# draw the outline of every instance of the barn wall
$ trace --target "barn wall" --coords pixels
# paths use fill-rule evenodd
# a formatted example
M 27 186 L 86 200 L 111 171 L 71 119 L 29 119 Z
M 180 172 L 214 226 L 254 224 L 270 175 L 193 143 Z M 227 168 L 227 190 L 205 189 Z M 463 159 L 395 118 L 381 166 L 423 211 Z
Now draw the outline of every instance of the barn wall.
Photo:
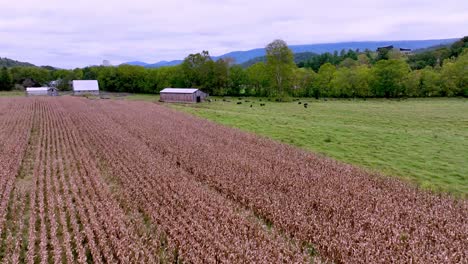
M 74 93 L 73 91 L 74 95 L 83 95 L 88 94 L 95 95 L 99 95 L 99 91 L 74 91 Z
M 205 100 L 207 96 L 207 94 L 199 90 L 195 92 L 195 100 L 196 102 L 196 97 L 199 96 L 200 96 L 201 100 L 201 101 L 205 101 Z
M 48 92 L 46 91 L 30 91 L 25 93 L 29 96 L 47 96 L 48 94 Z
M 160 99 L 161 101 L 170 102 L 184 102 L 191 103 L 196 102 L 196 98 L 195 93 L 191 94 L 170 93 L 169 93 L 164 93 L 160 94 Z

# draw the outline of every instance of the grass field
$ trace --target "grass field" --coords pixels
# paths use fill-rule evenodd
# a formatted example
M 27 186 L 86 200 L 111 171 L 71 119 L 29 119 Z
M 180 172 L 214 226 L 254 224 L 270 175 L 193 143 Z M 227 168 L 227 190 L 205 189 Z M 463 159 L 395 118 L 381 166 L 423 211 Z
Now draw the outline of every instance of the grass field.
M 25 94 L 25 92 L 23 91 L 0 91 L 0 97 L 11 97 L 24 96 Z
M 448 192 L 463 197 L 468 196 L 468 99 L 413 99 L 400 101 L 394 100 L 364 100 L 350 101 L 344 100 L 328 101 L 302 100 L 302 102 L 309 101 L 307 109 L 295 102 L 285 103 L 261 102 L 257 99 L 245 99 L 231 98 L 229 103 L 219 99 L 210 103 L 187 105 L 174 104 L 170 106 L 226 125 L 257 133 L 277 140 L 332 157 L 342 161 L 382 172 L 388 175 L 396 175 L 431 190 Z M 151 100 L 150 96 L 144 96 L 144 100 Z M 260 107 L 259 103 L 266 103 L 265 107 Z M 239 106 L 236 102 L 243 102 Z

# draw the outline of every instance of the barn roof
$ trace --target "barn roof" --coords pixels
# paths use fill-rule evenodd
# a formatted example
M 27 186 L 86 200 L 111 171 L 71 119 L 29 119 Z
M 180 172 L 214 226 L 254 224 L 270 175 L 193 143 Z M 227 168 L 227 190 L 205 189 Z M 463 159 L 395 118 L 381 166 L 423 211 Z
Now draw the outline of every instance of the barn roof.
M 99 87 L 98 82 L 97 80 L 73 80 L 73 91 L 99 91 Z
M 49 88 L 50 87 L 27 87 L 26 90 L 28 92 L 38 92 L 42 91 L 47 92 Z
M 174 93 L 187 94 L 191 94 L 199 90 L 200 89 L 192 88 L 166 88 L 162 90 L 161 89 L 160 93 Z

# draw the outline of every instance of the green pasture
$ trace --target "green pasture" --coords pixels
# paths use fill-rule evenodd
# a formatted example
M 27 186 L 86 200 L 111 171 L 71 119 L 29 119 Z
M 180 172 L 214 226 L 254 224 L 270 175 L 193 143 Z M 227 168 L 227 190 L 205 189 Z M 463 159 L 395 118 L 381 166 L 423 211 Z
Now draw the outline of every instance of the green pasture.
M 258 134 L 334 158 L 338 160 L 408 180 L 430 190 L 448 192 L 454 195 L 464 197 L 468 196 L 468 99 L 449 99 L 445 98 L 394 100 L 373 99 L 369 100 L 320 100 L 308 99 L 285 103 L 271 102 L 265 99 L 251 98 L 221 98 L 212 98 L 217 100 L 200 104 L 169 104 L 173 108 L 215 121 L 222 124 Z M 147 101 L 152 96 L 145 96 Z M 307 101 L 308 107 L 303 106 Z M 266 106 L 259 106 L 262 102 Z

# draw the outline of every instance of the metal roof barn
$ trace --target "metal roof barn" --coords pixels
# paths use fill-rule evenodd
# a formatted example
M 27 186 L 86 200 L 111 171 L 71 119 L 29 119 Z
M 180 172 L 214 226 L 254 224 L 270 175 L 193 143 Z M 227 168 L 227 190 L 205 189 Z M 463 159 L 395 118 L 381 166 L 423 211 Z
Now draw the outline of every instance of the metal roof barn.
M 204 101 L 208 95 L 200 90 L 195 88 L 166 88 L 160 91 L 160 101 L 167 102 L 171 102 L 192 103 L 196 103 Z
M 42 96 L 53 95 L 57 95 L 57 92 L 55 88 L 47 87 L 27 87 L 26 90 L 26 95 L 29 96 Z
M 75 95 L 84 94 L 99 94 L 99 85 L 97 80 L 73 80 L 72 84 L 73 88 L 73 91 Z

